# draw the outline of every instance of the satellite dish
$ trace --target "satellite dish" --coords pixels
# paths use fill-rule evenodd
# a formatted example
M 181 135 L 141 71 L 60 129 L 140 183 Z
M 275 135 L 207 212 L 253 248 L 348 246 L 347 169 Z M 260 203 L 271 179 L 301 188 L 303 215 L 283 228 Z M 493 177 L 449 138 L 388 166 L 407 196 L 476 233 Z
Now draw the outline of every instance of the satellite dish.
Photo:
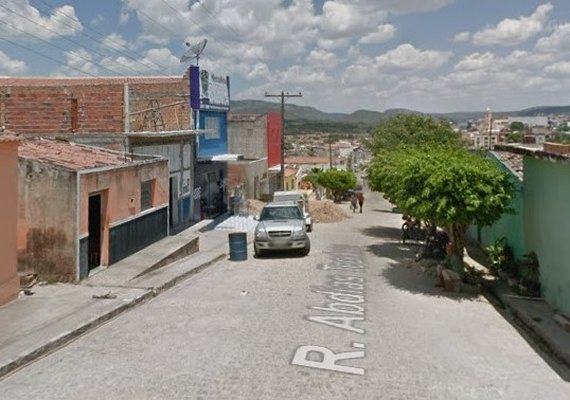
M 207 39 L 202 39 L 201 41 L 191 46 L 189 42 L 184 43 L 189 47 L 189 48 L 183 56 L 181 57 L 180 62 L 183 63 L 188 61 L 195 57 L 196 59 L 196 63 L 198 66 L 200 56 L 202 52 L 203 52 L 205 48 L 207 43 Z

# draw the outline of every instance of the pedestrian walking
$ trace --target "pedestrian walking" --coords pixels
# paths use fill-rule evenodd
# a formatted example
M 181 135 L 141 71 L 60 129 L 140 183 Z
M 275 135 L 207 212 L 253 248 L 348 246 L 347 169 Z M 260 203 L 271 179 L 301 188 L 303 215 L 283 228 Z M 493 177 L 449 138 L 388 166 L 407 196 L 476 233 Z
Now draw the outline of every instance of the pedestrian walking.
M 351 198 L 351 208 L 354 214 L 356 212 L 357 206 L 357 201 L 358 203 L 357 197 L 355 193 L 352 193 Z
M 357 198 L 359 206 L 360 213 L 362 213 L 363 210 L 364 196 L 362 192 L 360 192 L 357 194 Z

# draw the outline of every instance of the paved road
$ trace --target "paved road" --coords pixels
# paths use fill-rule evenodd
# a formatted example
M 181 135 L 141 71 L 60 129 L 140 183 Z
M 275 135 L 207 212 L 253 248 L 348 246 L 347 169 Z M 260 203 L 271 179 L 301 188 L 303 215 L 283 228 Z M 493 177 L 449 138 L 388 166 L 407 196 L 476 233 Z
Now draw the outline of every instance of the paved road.
M 364 212 L 339 225 L 315 225 L 312 253 L 307 257 L 278 256 L 239 262 L 220 262 L 146 304 L 121 316 L 60 350 L 0 381 L 0 398 L 5 399 L 403 399 L 569 399 L 570 389 L 567 371 L 561 370 L 561 376 L 550 366 L 555 364 L 542 356 L 483 298 L 444 293 L 434 285 L 434 280 L 406 261 L 414 250 L 397 244 L 399 218 L 378 196 L 368 195 Z

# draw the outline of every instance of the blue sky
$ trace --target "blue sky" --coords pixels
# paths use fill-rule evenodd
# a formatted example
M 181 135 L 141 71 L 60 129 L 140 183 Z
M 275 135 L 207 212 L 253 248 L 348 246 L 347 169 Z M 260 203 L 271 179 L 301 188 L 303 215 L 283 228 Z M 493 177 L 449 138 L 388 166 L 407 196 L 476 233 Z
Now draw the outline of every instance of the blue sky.
M 358 109 L 383 110 L 391 108 L 408 108 L 426 112 L 473 111 L 490 107 L 494 110 L 513 110 L 539 105 L 570 105 L 570 0 L 534 1 L 526 0 L 176 0 L 3 0 L 0 4 L 0 76 L 182 75 L 185 67 L 178 59 L 186 50 L 184 42 L 195 43 L 207 37 L 208 44 L 200 61 L 202 67 L 231 77 L 233 99 L 263 99 L 264 92 L 303 92 L 303 98 L 294 100 L 296 104 L 309 105 L 331 112 L 351 112 Z

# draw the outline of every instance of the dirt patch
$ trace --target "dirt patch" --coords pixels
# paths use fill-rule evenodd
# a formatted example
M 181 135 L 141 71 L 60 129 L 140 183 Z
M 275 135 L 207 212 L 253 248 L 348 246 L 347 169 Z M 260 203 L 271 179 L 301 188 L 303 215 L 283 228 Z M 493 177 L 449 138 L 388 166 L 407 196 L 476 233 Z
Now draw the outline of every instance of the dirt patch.
M 309 211 L 311 215 L 314 222 L 319 223 L 329 223 L 340 222 L 350 217 L 349 216 L 342 207 L 329 200 L 309 200 Z
M 262 201 L 254 199 L 249 199 L 248 202 L 248 215 L 254 216 L 259 215 L 262 209 L 265 205 L 266 203 Z

